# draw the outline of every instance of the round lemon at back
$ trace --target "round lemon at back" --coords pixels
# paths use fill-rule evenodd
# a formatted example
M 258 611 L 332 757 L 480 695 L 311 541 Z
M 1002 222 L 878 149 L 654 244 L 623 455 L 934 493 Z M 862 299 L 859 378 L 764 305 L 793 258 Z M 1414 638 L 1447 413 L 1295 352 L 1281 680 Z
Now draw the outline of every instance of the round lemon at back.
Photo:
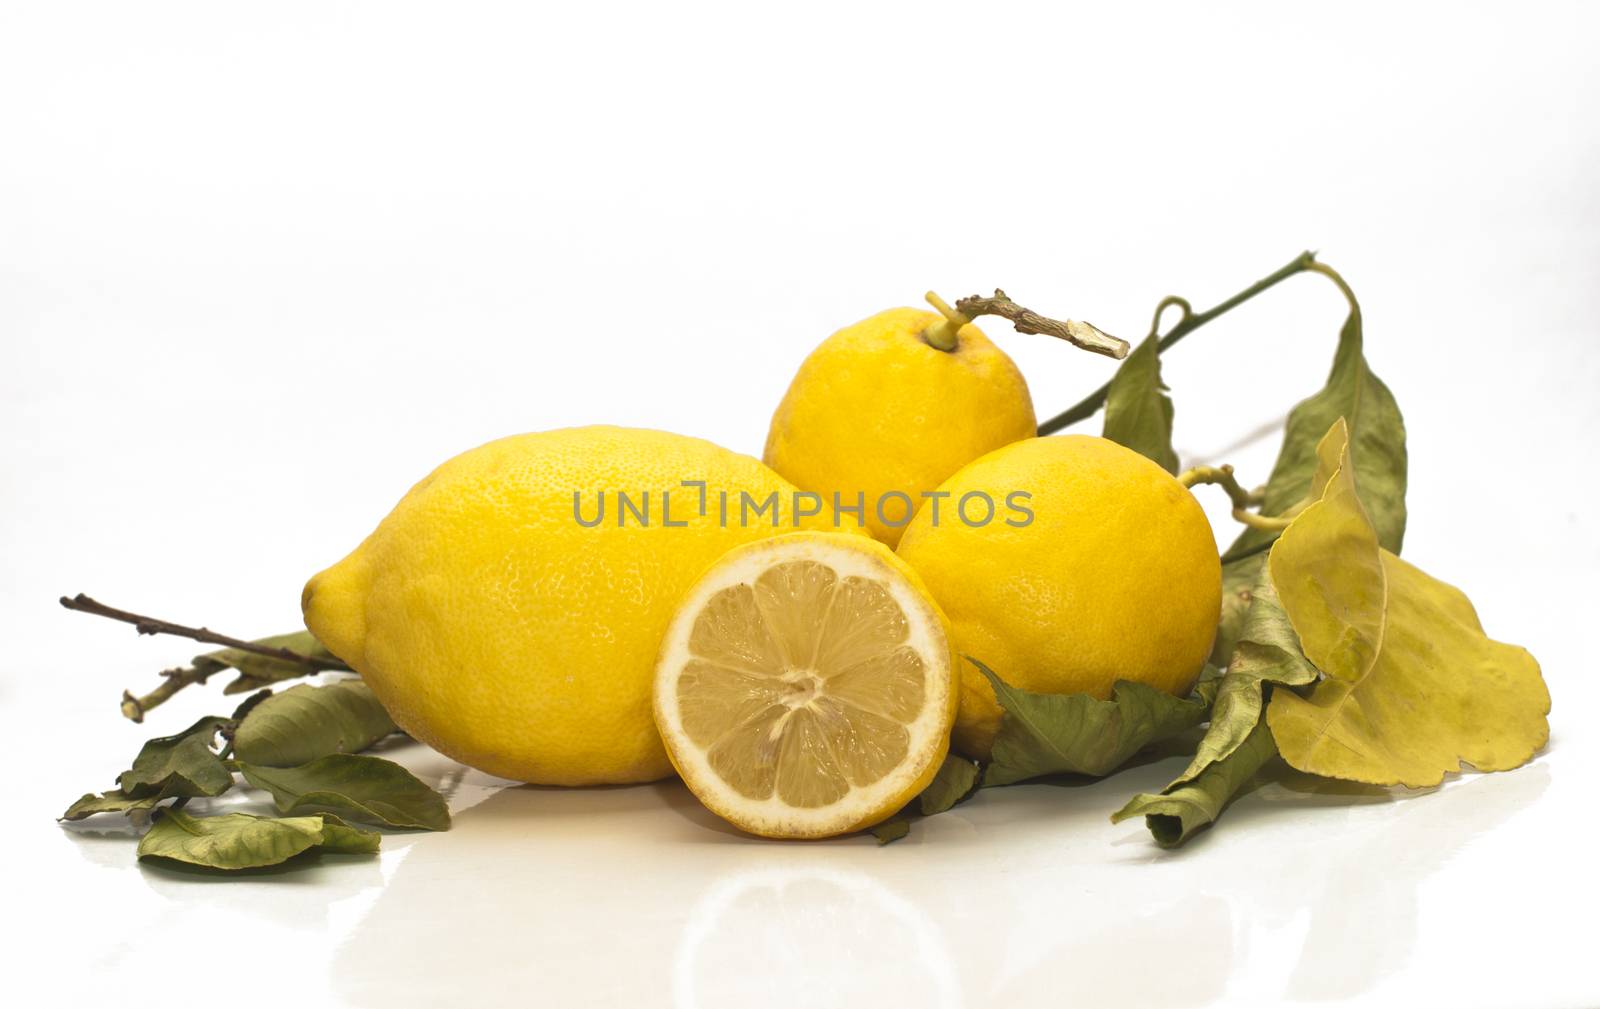
M 644 782 L 673 772 L 652 718 L 651 680 L 658 647 L 680 597 L 708 565 L 735 546 L 791 530 L 794 487 L 760 462 L 699 439 L 649 430 L 585 427 L 514 436 L 488 443 L 449 460 L 415 486 L 352 554 L 309 580 L 303 595 L 304 620 L 320 641 L 359 672 L 402 729 L 449 756 L 495 775 L 534 783 L 562 785 Z M 744 494 L 763 506 L 776 493 L 776 509 L 753 517 L 741 508 Z
M 1029 439 L 996 450 L 970 463 L 942 485 L 944 508 L 921 510 L 899 543 L 898 554 L 919 573 L 950 620 L 957 652 L 980 661 L 1011 686 L 1042 693 L 1088 693 L 1105 700 L 1118 679 L 1136 681 L 1180 696 L 1190 691 L 1209 654 L 1220 615 L 1222 572 L 1209 521 L 1189 490 L 1153 461 L 1098 436 L 1068 435 Z M 960 708 L 955 725 L 955 748 L 977 758 L 987 758 L 1002 716 L 992 686 L 971 664 L 963 661 Z M 1001 501 L 1021 493 L 1029 516 L 1001 511 L 990 519 L 984 500 Z M 959 504 L 970 499 L 965 521 Z

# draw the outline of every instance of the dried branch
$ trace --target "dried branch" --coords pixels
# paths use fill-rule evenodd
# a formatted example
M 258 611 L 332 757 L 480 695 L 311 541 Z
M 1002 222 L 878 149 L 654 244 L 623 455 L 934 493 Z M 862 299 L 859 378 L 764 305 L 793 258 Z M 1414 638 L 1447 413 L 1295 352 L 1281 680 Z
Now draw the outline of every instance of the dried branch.
M 133 625 L 138 633 L 146 635 L 168 634 L 227 648 L 304 668 L 304 673 L 289 673 L 272 679 L 291 678 L 321 671 L 350 671 L 350 666 L 335 658 L 304 654 L 289 648 L 248 641 L 216 633 L 204 627 L 194 628 L 109 607 L 83 594 L 72 597 L 60 597 L 60 604 L 67 609 L 104 617 Z M 124 689 L 120 706 L 123 716 L 137 723 L 142 722 L 147 712 L 165 702 L 181 690 L 191 685 L 205 683 L 210 676 L 223 669 L 237 668 L 247 680 L 248 675 L 239 661 L 229 662 L 202 655 L 189 667 L 170 668 L 161 672 L 162 683 L 142 697 Z
M 349 670 L 348 666 L 341 661 L 302 654 L 291 649 L 264 645 L 216 633 L 204 627 L 194 628 L 109 607 L 81 593 L 73 597 L 60 597 L 60 604 L 67 609 L 104 617 L 133 625 L 138 633 L 144 635 L 166 634 L 188 638 L 203 643 L 214 644 L 288 662 L 302 664 L 316 670 Z M 177 678 L 178 671 L 169 670 L 162 675 Z
M 196 667 L 167 669 L 161 672 L 162 682 L 156 689 L 141 697 L 137 697 L 127 690 L 123 691 L 120 708 L 123 716 L 136 723 L 142 723 L 146 713 L 169 699 L 180 690 L 192 684 L 202 684 L 219 669 L 203 669 Z
M 1070 342 L 1082 349 L 1121 360 L 1129 353 L 1129 342 L 1108 335 L 1089 323 L 1070 320 L 1056 320 L 1041 315 L 1015 303 L 1001 289 L 996 289 L 993 297 L 972 296 L 960 299 L 955 304 L 956 311 L 969 318 L 991 315 L 1002 317 L 1012 322 L 1017 332 L 1053 336 Z

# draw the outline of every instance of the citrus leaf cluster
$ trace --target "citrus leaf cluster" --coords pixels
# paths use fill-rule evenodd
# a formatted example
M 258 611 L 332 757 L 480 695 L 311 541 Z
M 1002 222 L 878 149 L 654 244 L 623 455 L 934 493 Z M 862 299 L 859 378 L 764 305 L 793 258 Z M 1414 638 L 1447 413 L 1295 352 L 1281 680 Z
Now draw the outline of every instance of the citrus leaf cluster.
M 84 794 L 63 813 L 62 820 L 80 820 L 94 815 L 118 813 L 151 826 L 139 843 L 138 857 L 229 871 L 275 866 L 307 852 L 362 854 L 378 851 L 380 834 L 349 824 L 348 819 L 396 829 L 447 830 L 451 823 L 444 797 L 393 761 L 359 753 L 395 732 L 395 725 L 364 683 L 348 679 L 321 685 L 301 684 L 278 695 L 265 691 L 249 699 L 230 717 L 206 716 L 180 733 L 147 741 L 111 791 Z M 194 814 L 182 807 L 192 799 L 215 798 L 235 788 L 237 772 L 248 786 L 269 792 L 280 816 L 270 817 L 237 812 Z

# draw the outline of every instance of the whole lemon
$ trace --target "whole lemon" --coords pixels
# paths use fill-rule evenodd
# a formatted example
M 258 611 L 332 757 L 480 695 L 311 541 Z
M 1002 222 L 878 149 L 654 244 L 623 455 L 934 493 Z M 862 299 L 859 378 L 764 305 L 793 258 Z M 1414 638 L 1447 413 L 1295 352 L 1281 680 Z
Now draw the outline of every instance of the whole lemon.
M 1221 577 L 1218 551 L 1208 520 L 1190 491 L 1154 462 L 1104 438 L 1073 435 L 1030 439 L 998 449 L 964 467 L 941 486 L 940 509 L 924 508 L 906 531 L 897 551 L 922 577 L 950 620 L 957 652 L 981 661 L 1012 686 L 1047 694 L 1084 692 L 1105 699 L 1117 679 L 1133 680 L 1182 696 L 1191 689 L 1210 651 L 1220 613 Z M 991 685 L 966 662 L 954 735 L 955 747 L 977 758 L 987 758 L 1001 715 Z
M 732 547 L 792 529 L 793 486 L 756 460 L 698 439 L 649 430 L 585 427 L 514 436 L 487 443 L 446 462 L 415 486 L 352 554 L 308 581 L 302 598 L 306 625 L 328 648 L 359 671 L 401 728 L 451 757 L 495 775 L 534 783 L 564 785 L 642 782 L 669 776 L 672 769 L 652 719 L 651 682 L 658 646 L 682 594 L 711 563 Z
M 806 358 L 772 418 L 763 458 L 767 464 L 800 488 L 820 495 L 830 512 L 836 495 L 844 508 L 862 507 L 861 521 L 873 536 L 893 547 L 924 497 L 959 468 L 988 451 L 1035 435 L 1036 419 L 1026 382 L 1012 360 L 971 323 L 958 328 L 952 350 L 940 350 L 924 336 L 945 320 L 937 313 L 909 308 L 888 310 L 833 334 Z M 842 522 L 858 521 L 853 514 L 844 514 Z

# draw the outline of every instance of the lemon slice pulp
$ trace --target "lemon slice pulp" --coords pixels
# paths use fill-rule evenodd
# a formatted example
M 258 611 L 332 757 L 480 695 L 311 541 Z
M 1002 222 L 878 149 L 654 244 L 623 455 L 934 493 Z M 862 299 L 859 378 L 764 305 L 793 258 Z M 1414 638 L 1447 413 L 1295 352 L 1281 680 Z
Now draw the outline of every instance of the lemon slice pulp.
M 654 685 L 655 716 L 669 755 L 690 788 L 712 811 L 749 832 L 776 837 L 822 837 L 870 826 L 892 815 L 931 780 L 947 751 L 956 698 L 947 624 L 915 574 L 887 549 L 865 537 L 831 533 L 796 533 L 738 548 L 721 558 L 686 595 L 663 642 Z

